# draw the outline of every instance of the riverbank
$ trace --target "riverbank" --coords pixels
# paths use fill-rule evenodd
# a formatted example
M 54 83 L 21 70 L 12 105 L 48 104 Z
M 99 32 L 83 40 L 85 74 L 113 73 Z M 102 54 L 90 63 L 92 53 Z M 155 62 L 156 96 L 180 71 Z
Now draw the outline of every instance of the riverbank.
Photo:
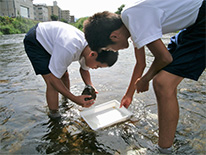
M 14 18 L 6 16 L 5 17 L 1 16 L 0 16 L 0 35 L 13 34 L 19 34 L 28 32 L 30 28 L 37 24 L 39 21 L 32 20 L 20 17 Z
M 29 19 L 28 19 L 21 17 L 14 18 L 6 16 L 5 17 L 1 16 L 0 17 L 0 35 L 15 34 L 20 34 L 28 32 L 30 28 L 31 28 L 35 25 L 41 21 L 37 21 Z M 83 29 L 83 23 L 86 18 L 87 20 L 87 17 L 83 17 L 83 18 L 78 19 L 76 23 L 72 23 L 70 24 L 76 27 L 81 30 Z

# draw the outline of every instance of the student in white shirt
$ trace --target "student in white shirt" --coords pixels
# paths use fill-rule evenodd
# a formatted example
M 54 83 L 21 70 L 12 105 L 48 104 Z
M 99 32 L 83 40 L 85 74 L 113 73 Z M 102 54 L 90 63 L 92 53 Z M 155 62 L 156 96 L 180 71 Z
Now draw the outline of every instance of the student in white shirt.
M 206 51 L 205 47 L 206 39 L 206 19 L 205 10 L 206 0 L 138 0 L 135 4 L 129 6 L 124 9 L 120 16 L 114 13 L 108 12 L 97 13 L 84 22 L 84 29 L 85 37 L 89 45 L 92 50 L 108 49 L 117 50 L 129 47 L 128 40 L 129 36 L 133 40 L 136 62 L 130 84 L 121 102 L 121 106 L 128 108 L 132 101 L 133 95 L 136 89 L 137 93 L 146 92 L 149 88 L 149 83 L 152 79 L 158 105 L 159 133 L 159 141 L 158 143 L 162 152 L 170 150 L 172 149 L 167 149 L 172 146 L 179 116 L 179 111 L 177 97 L 177 87 L 184 78 L 189 78 L 195 80 L 197 80 L 205 69 L 206 63 Z M 144 75 L 143 72 L 146 65 L 145 58 L 145 53 L 144 46 L 147 46 L 154 56 L 154 60 L 148 71 Z M 180 30 L 183 30 L 175 36 L 171 38 L 171 42 L 167 49 L 161 40 L 162 35 L 171 32 L 176 32 Z
M 69 75 L 67 69 L 70 64 L 75 61 L 79 61 L 80 65 L 80 73 L 83 80 L 85 84 L 93 86 L 92 82 L 90 77 L 89 68 L 95 69 L 105 67 L 109 67 L 113 65 L 116 61 L 118 57 L 118 52 L 110 51 L 101 51 L 101 53 L 98 53 L 90 49 L 82 31 L 68 24 L 62 22 L 55 21 L 51 22 L 47 22 L 39 23 L 28 32 L 25 37 L 24 42 L 25 50 L 31 62 L 36 74 L 41 74 L 47 86 L 46 93 L 46 97 L 48 106 L 51 112 L 55 114 L 58 110 L 58 93 L 60 93 L 67 98 L 74 102 L 83 107 L 90 107 L 94 103 L 93 99 L 86 101 L 85 98 L 92 97 L 88 95 L 84 95 L 76 96 L 70 92 L 70 88 Z

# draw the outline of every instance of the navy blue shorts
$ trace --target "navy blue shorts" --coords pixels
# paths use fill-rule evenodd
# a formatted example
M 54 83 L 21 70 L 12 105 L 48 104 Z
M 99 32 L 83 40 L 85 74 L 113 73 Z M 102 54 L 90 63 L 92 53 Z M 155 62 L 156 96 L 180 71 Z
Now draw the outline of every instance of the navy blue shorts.
M 164 68 L 162 69 L 173 74 L 186 78 L 192 79 L 197 81 L 200 76 L 205 69 L 206 67 L 206 13 L 205 7 L 206 5 L 206 0 L 204 0 L 199 12 L 197 19 L 195 23 L 189 27 L 181 31 L 176 35 L 171 38 L 171 42 L 168 45 L 168 49 L 171 54 L 173 58 L 173 62 Z
M 29 30 L 24 39 L 24 45 L 26 53 L 30 60 L 37 76 L 39 74 L 43 75 L 51 73 L 51 72 L 48 67 L 51 55 L 47 52 L 37 40 L 36 37 L 36 29 L 38 25 L 35 26 Z

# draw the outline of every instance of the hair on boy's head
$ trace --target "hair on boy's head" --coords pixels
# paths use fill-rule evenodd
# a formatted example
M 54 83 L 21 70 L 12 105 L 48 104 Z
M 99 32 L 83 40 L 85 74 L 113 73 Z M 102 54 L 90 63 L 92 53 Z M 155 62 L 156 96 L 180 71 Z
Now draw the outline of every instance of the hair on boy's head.
M 94 15 L 85 20 L 83 29 L 85 34 L 85 37 L 92 51 L 98 51 L 100 48 L 105 47 L 111 44 L 115 44 L 114 43 L 110 38 L 110 34 L 114 31 L 120 28 L 123 24 L 122 19 L 121 21 L 120 15 L 106 11 L 103 12 L 94 14 Z
M 110 66 L 114 65 L 118 58 L 118 53 L 119 55 L 118 51 L 100 50 L 102 51 L 98 52 L 98 57 L 97 55 L 96 61 L 103 63 L 105 63 L 109 66 L 107 67 L 112 67 Z

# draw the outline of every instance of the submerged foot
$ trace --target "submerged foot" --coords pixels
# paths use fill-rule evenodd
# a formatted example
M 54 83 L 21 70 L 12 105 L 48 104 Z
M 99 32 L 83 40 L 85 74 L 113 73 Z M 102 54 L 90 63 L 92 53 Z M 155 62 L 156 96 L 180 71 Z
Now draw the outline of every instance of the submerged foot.
M 53 110 L 49 109 L 49 111 L 48 116 L 52 119 L 60 119 L 61 117 L 60 112 L 59 114 L 59 110 Z
M 167 154 L 172 154 L 173 152 L 173 147 L 172 146 L 169 148 L 162 148 L 158 146 L 157 147 L 160 153 Z

